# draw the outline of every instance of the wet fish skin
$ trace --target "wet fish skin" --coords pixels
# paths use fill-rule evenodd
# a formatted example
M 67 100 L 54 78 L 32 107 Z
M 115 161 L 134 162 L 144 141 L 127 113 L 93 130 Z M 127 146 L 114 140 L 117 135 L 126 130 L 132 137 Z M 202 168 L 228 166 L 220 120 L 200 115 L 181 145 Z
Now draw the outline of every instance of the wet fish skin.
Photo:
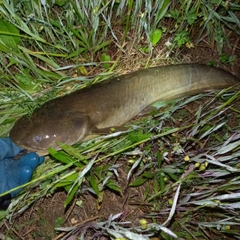
M 111 128 L 120 129 L 121 126 L 137 115 L 150 105 L 158 101 L 164 100 L 175 99 L 179 97 L 200 93 L 206 90 L 221 89 L 237 84 L 239 81 L 234 75 L 221 69 L 199 64 L 181 64 L 177 65 L 171 65 L 148 68 L 110 79 L 76 91 L 67 95 L 51 100 L 35 110 L 31 116 L 24 116 L 17 121 L 10 132 L 10 136 L 14 143 L 19 146 L 30 151 L 34 151 L 41 155 L 47 155 L 49 146 L 58 149 L 56 142 L 57 141 L 71 145 L 78 142 L 84 141 L 94 135 L 105 134 L 109 133 Z

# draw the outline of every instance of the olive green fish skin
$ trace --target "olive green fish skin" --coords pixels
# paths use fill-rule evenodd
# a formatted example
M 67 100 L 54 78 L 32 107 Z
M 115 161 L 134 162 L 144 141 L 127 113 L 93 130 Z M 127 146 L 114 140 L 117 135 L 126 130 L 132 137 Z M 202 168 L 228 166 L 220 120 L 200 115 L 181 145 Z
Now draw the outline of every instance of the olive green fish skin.
M 30 151 L 35 151 L 40 155 L 44 155 L 48 154 L 48 148 L 53 147 L 57 149 L 56 141 L 72 145 L 72 144 L 83 141 L 89 138 L 93 135 L 106 133 L 112 127 L 116 127 L 121 126 L 143 111 L 146 107 L 158 101 L 164 100 L 175 99 L 179 97 L 186 96 L 202 92 L 206 90 L 225 88 L 239 83 L 239 80 L 232 74 L 221 69 L 197 64 L 182 64 L 178 65 L 161 66 L 140 70 L 135 72 L 110 79 L 83 89 L 78 90 L 70 94 L 52 100 L 44 104 L 38 109 L 36 109 L 30 117 L 24 116 L 17 121 L 11 131 L 10 136 L 14 143 L 19 146 Z

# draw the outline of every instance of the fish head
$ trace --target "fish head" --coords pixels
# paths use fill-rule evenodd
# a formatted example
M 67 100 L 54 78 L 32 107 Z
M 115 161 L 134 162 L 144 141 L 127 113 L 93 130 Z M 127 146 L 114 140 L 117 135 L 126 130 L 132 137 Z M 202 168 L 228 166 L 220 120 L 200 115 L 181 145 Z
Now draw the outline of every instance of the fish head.
M 90 120 L 89 116 L 83 113 L 79 112 L 67 112 L 52 116 L 44 117 L 45 115 L 38 116 L 40 114 L 35 113 L 31 116 L 24 116 L 18 120 L 13 127 L 10 132 L 10 137 L 13 142 L 18 146 L 31 152 L 35 152 L 42 156 L 48 154 L 48 149 L 51 147 L 57 150 L 60 149 L 58 142 L 71 145 L 81 141 L 90 133 L 93 127 Z

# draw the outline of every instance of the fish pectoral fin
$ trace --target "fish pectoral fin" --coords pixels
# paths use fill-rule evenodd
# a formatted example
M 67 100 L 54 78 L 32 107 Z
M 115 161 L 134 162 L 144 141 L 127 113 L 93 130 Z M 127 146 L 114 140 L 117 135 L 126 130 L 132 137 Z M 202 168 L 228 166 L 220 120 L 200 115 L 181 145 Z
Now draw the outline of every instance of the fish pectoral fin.
M 76 136 L 78 137 L 77 142 L 79 142 L 86 138 L 89 135 L 91 135 L 92 129 L 95 129 L 95 127 L 89 115 L 83 112 L 77 111 L 69 111 L 68 113 L 67 111 L 67 116 L 64 120 L 67 126 L 65 132 L 67 132 L 68 136 Z
M 127 129 L 126 127 L 118 126 L 111 126 L 113 127 L 103 128 L 98 128 L 96 127 L 91 130 L 91 134 L 103 135 L 110 134 L 115 132 L 126 131 Z
M 149 115 L 151 113 L 156 113 L 157 112 L 157 108 L 156 108 L 153 106 L 150 105 L 146 107 L 136 116 L 142 116 Z

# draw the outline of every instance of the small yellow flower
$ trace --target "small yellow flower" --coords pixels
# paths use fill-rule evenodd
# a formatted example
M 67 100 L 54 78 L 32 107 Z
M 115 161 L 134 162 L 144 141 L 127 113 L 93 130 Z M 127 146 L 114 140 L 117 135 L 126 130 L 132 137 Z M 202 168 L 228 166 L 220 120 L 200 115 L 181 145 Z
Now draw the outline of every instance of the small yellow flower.
M 231 226 L 230 225 L 226 225 L 225 228 L 226 230 L 230 230 L 231 228 Z
M 194 46 L 195 45 L 191 42 L 187 42 L 186 45 L 187 48 L 193 48 Z
M 110 133 L 114 133 L 115 132 L 115 128 L 113 127 L 111 128 L 110 129 Z
M 141 229 L 145 230 L 145 228 L 146 230 L 148 226 L 147 221 L 146 219 L 140 219 L 139 222 L 141 226 Z
M 196 162 L 198 163 L 195 163 L 194 167 L 195 165 L 195 168 L 199 168 L 200 164 L 201 163 Z
M 200 171 L 205 171 L 206 169 L 206 167 L 204 163 L 202 163 L 199 168 Z
M 135 160 L 133 159 L 131 159 L 129 160 L 128 161 L 129 164 L 134 164 L 135 162 Z

